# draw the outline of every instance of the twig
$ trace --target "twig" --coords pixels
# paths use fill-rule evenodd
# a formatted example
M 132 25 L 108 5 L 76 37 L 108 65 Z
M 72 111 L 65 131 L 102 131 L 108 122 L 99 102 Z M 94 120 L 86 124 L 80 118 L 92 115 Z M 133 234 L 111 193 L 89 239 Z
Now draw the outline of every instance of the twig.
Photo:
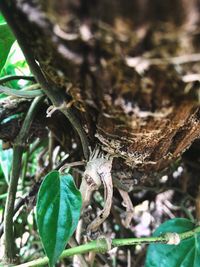
M 65 163 L 59 170 L 60 173 L 63 173 L 65 170 L 66 169 L 77 166 L 85 165 L 87 163 L 84 161 L 75 161 L 77 162 Z
M 129 228 L 130 226 L 131 221 L 133 218 L 134 212 L 134 208 L 131 200 L 128 194 L 129 193 L 118 188 L 118 190 L 123 200 L 123 206 L 126 207 L 126 211 L 125 220 L 123 221 L 125 228 Z
M 78 261 L 79 261 L 81 265 L 79 266 L 84 267 L 89 267 L 89 266 L 84 257 L 84 255 L 83 257 L 81 254 L 77 255 L 78 259 Z M 76 240 L 72 237 L 71 237 L 68 243 L 69 243 L 69 244 L 72 248 L 78 246 L 78 244 Z
M 32 122 L 34 118 L 42 99 L 40 96 L 39 98 L 37 98 L 33 101 L 27 114 L 21 129 L 14 143 L 13 148 L 13 157 L 12 168 L 9 186 L 8 191 L 8 196 L 6 202 L 5 213 L 4 218 L 5 240 L 5 258 L 8 262 L 12 262 L 14 258 L 15 254 L 14 243 L 13 222 L 14 210 L 14 206 L 17 188 L 19 176 L 20 175 L 22 158 L 24 148 L 27 136 Z
M 94 263 L 96 255 L 96 252 L 90 252 L 88 257 L 88 261 L 91 267 L 94 267 Z
M 49 169 L 53 169 L 53 161 L 52 156 L 53 158 L 53 153 L 55 142 L 54 144 L 55 139 L 54 141 L 54 135 L 53 137 L 52 131 L 49 132 L 49 136 L 48 141 L 49 139 L 48 146 L 48 163 Z
M 131 253 L 130 249 L 128 249 L 127 254 L 127 267 L 131 267 Z
M 180 242 L 195 235 L 196 234 L 200 233 L 200 226 L 199 226 L 194 229 L 183 233 L 178 234 L 176 233 L 168 233 L 161 236 L 155 237 L 149 237 L 135 238 L 117 239 L 113 239 L 111 244 L 113 248 L 114 247 L 127 246 L 139 244 L 161 243 L 168 244 L 172 244 L 171 241 L 171 236 L 173 236 L 177 235 L 179 238 Z M 67 257 L 74 256 L 74 255 L 87 253 L 92 251 L 98 253 L 104 253 L 108 251 L 109 247 L 108 243 L 105 238 L 104 239 L 100 239 L 90 242 L 86 244 L 82 245 L 72 248 L 64 250 L 59 259 L 63 259 Z M 42 266 L 46 264 L 48 264 L 48 259 L 49 258 L 45 257 L 30 262 L 15 266 L 16 267 L 29 267 Z M 173 243 L 174 246 L 178 243 Z

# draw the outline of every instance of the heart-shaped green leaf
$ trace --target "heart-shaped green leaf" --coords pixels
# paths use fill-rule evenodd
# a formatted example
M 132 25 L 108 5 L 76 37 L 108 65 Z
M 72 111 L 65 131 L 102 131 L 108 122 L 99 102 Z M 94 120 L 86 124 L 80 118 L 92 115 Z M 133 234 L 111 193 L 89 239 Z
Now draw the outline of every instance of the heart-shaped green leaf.
M 157 244 L 153 244 L 149 245 L 146 260 L 145 267 L 200 267 L 200 234 L 195 234 L 191 238 L 184 240 L 178 245 Z M 194 229 L 195 225 L 187 219 L 181 218 L 178 218 L 167 221 L 158 227 L 154 233 L 154 236 L 158 236 L 170 232 L 182 233 Z
M 36 215 L 39 232 L 43 245 L 45 252 L 49 259 L 50 266 L 53 267 L 65 247 L 67 242 L 73 233 L 76 228 L 80 215 L 81 208 L 82 202 L 81 195 L 79 191 L 76 187 L 74 183 L 73 178 L 70 174 L 62 175 L 57 171 L 52 171 L 45 177 L 39 191 L 38 196 L 36 208 Z

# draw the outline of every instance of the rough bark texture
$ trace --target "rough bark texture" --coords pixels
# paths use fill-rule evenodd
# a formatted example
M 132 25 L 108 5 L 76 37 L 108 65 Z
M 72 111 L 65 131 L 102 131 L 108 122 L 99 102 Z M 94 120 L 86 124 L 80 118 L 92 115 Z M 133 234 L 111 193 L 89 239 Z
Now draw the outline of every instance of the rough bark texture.
M 116 156 L 113 167 L 113 172 L 117 175 L 121 169 L 126 178 L 139 179 L 141 183 L 151 182 L 151 178 L 143 179 L 147 174 L 160 171 L 167 167 L 179 157 L 199 135 L 200 129 L 200 115 L 198 93 L 198 78 L 186 83 L 186 75 L 199 73 L 200 64 L 195 61 L 195 57 L 178 58 L 173 58 L 197 53 L 199 46 L 199 15 L 198 11 L 199 1 L 178 0 L 174 1 L 144 0 L 133 1 L 127 0 L 120 1 L 112 0 L 95 1 L 67 0 L 58 1 L 54 0 L 42 1 L 26 0 L 6 1 L 10 12 L 11 19 L 15 19 L 18 31 L 24 36 L 24 41 L 34 56 L 50 83 L 56 84 L 57 90 L 65 90 L 79 117 L 87 133 L 91 144 L 100 143 L 104 150 Z

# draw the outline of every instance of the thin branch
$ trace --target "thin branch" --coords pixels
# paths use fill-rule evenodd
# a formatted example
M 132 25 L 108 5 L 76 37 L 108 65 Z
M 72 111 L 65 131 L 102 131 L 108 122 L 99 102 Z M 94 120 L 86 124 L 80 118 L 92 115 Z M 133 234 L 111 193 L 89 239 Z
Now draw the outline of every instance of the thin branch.
M 67 163 L 62 166 L 59 170 L 60 173 L 63 173 L 66 169 L 77 166 L 85 165 L 87 163 L 84 161 L 76 161 L 78 162 Z
M 33 101 L 27 114 L 19 134 L 16 139 L 13 146 L 13 155 L 12 168 L 9 186 L 8 191 L 8 196 L 6 202 L 5 213 L 4 218 L 5 240 L 5 258 L 8 262 L 12 262 L 15 256 L 14 241 L 13 225 L 14 207 L 15 200 L 18 182 L 19 176 L 20 175 L 22 158 L 24 147 L 29 130 L 32 122 L 34 118 L 42 99 L 40 96 L 39 98 L 37 98 Z
M 112 248 L 117 247 L 123 246 L 127 246 L 141 244 L 159 243 L 168 244 L 172 244 L 171 239 L 174 235 L 178 236 L 180 242 L 195 235 L 196 234 L 200 233 L 200 228 L 199 226 L 194 229 L 193 230 L 178 234 L 176 233 L 168 233 L 164 235 L 156 237 L 151 237 L 133 238 L 119 239 L 115 239 L 111 240 L 111 244 Z M 64 250 L 59 259 L 63 259 L 67 257 L 73 256 L 78 254 L 82 254 L 90 252 L 103 253 L 107 252 L 110 248 L 108 240 L 104 239 L 100 239 L 93 241 L 86 244 L 82 245 L 72 248 Z M 47 256 L 30 262 L 15 266 L 16 267 L 29 267 L 42 266 L 49 263 Z M 176 245 L 179 244 L 174 242 L 173 245 Z

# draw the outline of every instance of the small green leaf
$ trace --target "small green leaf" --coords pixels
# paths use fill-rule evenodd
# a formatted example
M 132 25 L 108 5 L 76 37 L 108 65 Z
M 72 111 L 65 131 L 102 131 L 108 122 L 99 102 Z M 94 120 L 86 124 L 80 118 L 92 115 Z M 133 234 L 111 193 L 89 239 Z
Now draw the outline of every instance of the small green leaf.
M 1 71 L 1 77 L 8 75 L 27 75 L 27 76 L 31 74 L 30 69 L 26 61 L 21 49 L 18 44 L 16 40 L 13 44 L 7 57 L 7 59 Z M 30 82 L 25 80 L 12 80 L 14 81 L 7 82 L 6 85 L 12 88 L 20 89 L 29 84 L 30 84 Z
M 15 39 L 15 38 L 9 27 L 1 14 L 0 15 L 0 72 L 5 63 L 9 52 L 12 45 Z
M 49 259 L 50 265 L 51 267 L 55 264 L 65 247 L 67 242 L 73 233 L 76 228 L 80 215 L 81 208 L 82 202 L 81 195 L 79 191 L 76 187 L 74 183 L 73 178 L 70 174 L 62 175 L 57 171 L 52 171 L 45 177 L 39 191 L 38 196 L 36 208 L 36 215 L 39 232 L 43 245 L 45 252 Z
M 153 244 L 149 245 L 145 265 L 145 267 L 196 267 L 200 266 L 200 234 L 196 234 L 188 239 L 184 240 L 178 245 L 157 244 Z M 192 222 L 187 219 L 181 218 L 178 218 L 167 221 L 158 227 L 154 233 L 154 236 L 158 236 L 168 232 L 172 232 L 181 233 L 192 230 L 196 226 Z
M 13 150 L 14 149 L 9 149 L 3 150 L 2 147 L 2 141 L 0 141 L 0 162 L 1 168 L 3 172 L 6 182 L 9 183 L 9 178 L 12 164 Z
M 6 22 L 1 12 L 0 13 L 0 25 L 6 23 Z

